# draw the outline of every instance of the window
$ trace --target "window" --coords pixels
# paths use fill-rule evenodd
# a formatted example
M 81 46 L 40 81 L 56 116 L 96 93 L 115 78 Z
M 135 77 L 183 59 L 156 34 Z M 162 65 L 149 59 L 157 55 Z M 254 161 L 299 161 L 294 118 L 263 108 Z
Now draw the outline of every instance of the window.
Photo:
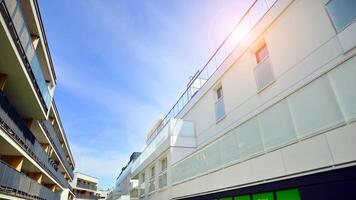
M 150 169 L 150 177 L 148 191 L 150 193 L 154 191 L 155 191 L 155 168 L 153 165 Z
M 349 25 L 353 23 L 356 19 L 356 1 L 354 0 L 330 0 L 326 5 L 329 14 L 337 31 L 339 32 L 346 28 Z
M 151 176 L 150 179 L 154 179 L 155 175 L 155 167 L 153 167 L 155 166 L 151 167 L 150 171 L 151 173 L 150 172 Z
M 146 182 L 145 181 L 145 174 L 144 172 L 141 176 L 142 183 Z
M 269 52 L 266 44 L 264 44 L 256 51 L 255 52 L 255 56 L 257 63 L 257 65 L 254 70 L 255 77 L 258 91 L 259 92 L 261 91 L 269 85 L 274 81 L 274 77 L 269 59 Z
M 257 63 L 261 63 L 261 62 L 269 57 L 269 55 L 266 44 L 265 43 L 262 47 L 255 52 L 255 56 L 257 61 Z
M 144 196 L 145 194 L 145 187 L 146 189 L 145 184 L 145 173 L 142 173 L 140 177 L 141 177 L 140 180 L 140 189 L 139 187 L 140 191 L 140 196 Z
M 161 172 L 165 171 L 167 168 L 167 158 L 163 158 L 161 161 Z
M 216 90 L 217 98 L 217 99 L 221 99 L 223 96 L 222 86 L 218 86 L 220 87 Z
M 160 160 L 160 169 L 161 171 L 158 178 L 159 184 L 158 183 L 159 188 L 163 188 L 163 187 L 167 186 L 167 159 L 166 157 Z
M 215 90 L 216 94 L 216 98 L 217 100 L 215 104 L 215 111 L 216 121 L 220 121 L 225 115 L 225 111 L 223 97 L 223 92 L 222 87 L 220 84 Z

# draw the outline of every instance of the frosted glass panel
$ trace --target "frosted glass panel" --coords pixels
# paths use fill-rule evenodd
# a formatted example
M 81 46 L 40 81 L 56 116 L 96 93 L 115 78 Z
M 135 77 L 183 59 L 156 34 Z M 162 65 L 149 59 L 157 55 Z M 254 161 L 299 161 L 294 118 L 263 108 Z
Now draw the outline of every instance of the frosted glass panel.
M 220 98 L 215 104 L 215 113 L 216 119 L 217 121 L 221 119 L 225 116 L 225 111 L 223 98 Z
M 330 127 L 334 126 L 342 121 L 343 117 L 341 112 L 338 106 L 334 95 L 332 91 L 329 83 L 325 76 L 323 76 L 305 87 L 289 97 L 288 100 L 290 104 L 291 112 L 294 119 L 298 135 L 302 137 Z
M 194 129 L 194 125 L 193 122 L 189 121 L 179 120 L 174 120 L 175 123 L 174 124 L 173 123 L 171 127 L 175 129 L 171 132 L 171 135 L 183 136 L 194 137 L 195 135 Z
M 355 90 L 356 82 L 356 57 L 354 57 L 347 61 L 340 66 L 333 70 L 329 73 L 329 77 L 334 89 L 340 103 L 341 108 L 347 120 L 356 119 L 356 88 Z
M 234 161 L 239 159 L 238 148 L 237 140 L 236 135 L 236 129 L 233 130 L 221 138 L 220 142 L 220 146 L 221 162 L 224 164 Z
M 260 91 L 266 87 L 269 84 L 274 81 L 274 77 L 271 65 L 269 58 L 267 58 L 259 63 L 254 70 L 257 87 L 258 91 Z
M 220 141 L 216 141 L 205 148 L 206 162 L 207 166 L 207 170 L 210 170 L 219 167 L 221 164 L 220 147 L 219 148 Z
M 262 113 L 258 116 L 262 133 L 262 135 L 266 150 L 267 149 L 274 148 L 281 145 L 297 139 L 297 137 L 294 129 L 293 124 L 287 103 L 285 99 Z
M 195 161 L 191 164 L 194 165 L 196 167 L 196 171 L 191 175 L 194 175 L 199 174 L 207 171 L 207 161 L 206 154 L 205 150 L 203 150 L 195 154 L 194 159 L 195 157 Z
M 197 171 L 195 166 L 198 164 L 196 163 L 195 162 L 195 157 L 193 156 L 185 160 L 182 167 L 183 167 L 183 173 L 182 178 L 185 179 L 193 175 Z M 193 164 L 195 163 L 195 165 Z
M 245 158 L 263 151 L 263 146 L 258 124 L 256 118 L 254 118 L 238 127 L 237 130 L 238 148 L 241 158 Z

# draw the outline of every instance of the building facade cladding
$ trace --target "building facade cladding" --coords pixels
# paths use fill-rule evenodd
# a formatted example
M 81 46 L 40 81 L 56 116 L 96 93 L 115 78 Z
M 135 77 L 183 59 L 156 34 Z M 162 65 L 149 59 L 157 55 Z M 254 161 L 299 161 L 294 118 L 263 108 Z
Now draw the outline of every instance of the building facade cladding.
M 356 2 L 351 0 L 288 0 L 266 1 L 259 0 L 254 2 L 235 30 L 226 41 L 233 37 L 238 38 L 239 42 L 222 60 L 210 76 L 183 102 L 181 98 L 158 127 L 142 153 L 131 166 L 131 180 L 138 180 L 138 199 L 273 199 L 282 200 L 333 199 L 355 199 L 356 193 L 352 187 L 356 182 L 356 149 L 355 145 L 356 141 L 356 36 Z M 171 129 L 172 121 L 193 122 L 193 140 L 189 140 L 180 133 L 175 135 Z M 220 48 L 211 60 L 215 58 L 225 48 Z M 245 19 L 256 24 L 245 25 Z M 182 97 L 191 91 L 189 87 Z M 245 27 L 249 31 L 243 31 L 240 27 Z M 221 47 L 227 47 L 229 43 L 224 43 Z M 201 72 L 206 70 L 210 60 Z M 196 81 L 202 77 L 198 73 Z
M 74 197 L 69 181 L 73 179 L 74 162 L 68 144 L 63 129 L 53 98 L 56 79 L 39 11 L 38 5 L 36 0 L 23 1 L 19 0 L 0 0 L 0 121 L 0 198 L 5 199 L 21 198 L 26 199 L 70 199 Z

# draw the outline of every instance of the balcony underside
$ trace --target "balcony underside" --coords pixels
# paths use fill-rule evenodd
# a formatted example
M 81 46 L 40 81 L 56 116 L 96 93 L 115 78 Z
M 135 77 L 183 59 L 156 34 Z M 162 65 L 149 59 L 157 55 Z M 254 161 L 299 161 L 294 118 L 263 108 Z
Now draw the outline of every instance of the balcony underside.
M 28 159 L 23 155 L 20 152 L 16 147 L 12 146 L 7 140 L 0 136 L 0 152 L 1 152 L 0 156 L 5 156 L 3 155 L 10 156 L 19 156 L 24 157 L 24 159 L 21 171 L 25 173 L 44 173 L 37 167 Z M 42 183 L 45 184 L 56 184 L 51 179 L 44 174 L 43 174 Z M 3 131 L 4 130 L 0 130 L 2 133 Z

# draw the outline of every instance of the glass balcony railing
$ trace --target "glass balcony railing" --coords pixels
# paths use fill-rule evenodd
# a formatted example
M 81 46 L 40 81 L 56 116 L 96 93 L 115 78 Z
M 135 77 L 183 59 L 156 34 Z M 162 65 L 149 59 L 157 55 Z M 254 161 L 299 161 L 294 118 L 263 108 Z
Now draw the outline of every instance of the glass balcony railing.
M 65 167 L 67 171 L 71 177 L 72 179 L 74 176 L 74 174 L 72 169 L 69 164 L 68 160 L 67 160 L 63 149 L 59 141 L 56 133 L 53 126 L 50 121 L 46 120 L 42 120 L 40 121 L 39 121 L 41 125 L 49 139 L 58 155 Z
M 277 0 L 255 0 L 250 7 L 245 13 L 233 30 L 223 42 L 204 66 L 192 79 L 189 84 L 187 88 L 164 118 L 160 126 L 157 127 L 153 134 L 153 139 L 160 131 L 171 119 L 176 117 L 182 110 L 185 106 L 193 97 L 207 81 L 215 72 L 245 37 L 274 4 Z M 148 140 L 148 144 L 152 141 Z
M 46 112 L 49 109 L 51 101 L 51 97 L 48 86 L 44 77 L 41 65 L 39 61 L 38 56 L 32 41 L 32 37 L 27 27 L 26 23 L 21 6 L 20 0 L 4 0 L 4 4 L 9 16 L 10 27 L 13 27 L 14 34 L 18 41 L 17 45 L 20 45 L 21 52 L 19 52 L 24 54 L 23 59 L 24 59 L 26 68 L 32 81 L 33 82 L 42 104 L 44 105 Z
M 97 190 L 97 186 L 92 184 L 83 183 L 81 182 L 77 182 L 77 186 L 76 184 L 77 187 L 86 189 L 95 190 L 96 191 Z
M 63 187 L 71 189 L 70 185 L 64 178 L 62 174 L 58 171 L 58 167 L 55 163 L 44 150 L 41 144 L 37 140 L 33 134 L 28 128 L 21 117 L 19 115 L 8 100 L 5 95 L 1 90 L 0 93 L 0 127 L 26 152 L 45 170 L 57 180 Z
M 1 161 L 0 162 L 0 190 L 6 193 L 9 192 L 13 195 L 14 194 L 19 197 L 27 198 L 31 199 L 35 196 L 35 199 L 43 199 L 60 200 L 60 194 L 53 192 L 44 186 L 36 182 L 22 173 L 17 171 L 11 167 Z
M 75 194 L 77 200 L 78 199 L 83 199 L 84 200 L 85 199 L 96 200 L 99 198 L 95 195 L 93 194 L 87 195 L 89 194 Z
M 168 138 L 171 136 L 186 137 L 195 137 L 194 126 L 193 122 L 184 120 L 175 119 L 171 119 L 169 123 L 164 127 L 161 130 L 158 135 L 157 134 L 151 143 L 147 145 L 140 155 L 132 164 L 131 168 L 131 172 L 132 172 L 138 169 L 150 155 L 156 151 L 166 140 Z M 173 145 L 175 144 L 171 144 L 169 145 Z

